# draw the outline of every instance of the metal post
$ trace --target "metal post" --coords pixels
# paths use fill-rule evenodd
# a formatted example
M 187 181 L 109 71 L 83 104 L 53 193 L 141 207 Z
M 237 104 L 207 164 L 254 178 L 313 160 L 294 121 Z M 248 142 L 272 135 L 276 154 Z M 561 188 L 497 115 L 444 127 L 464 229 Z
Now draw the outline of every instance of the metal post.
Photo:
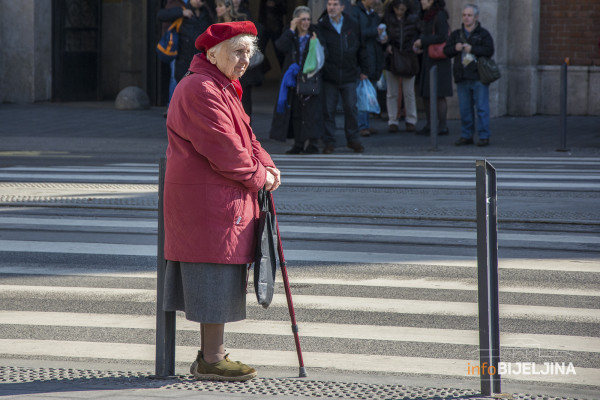
M 561 66 L 560 93 L 560 122 L 561 130 L 559 138 L 559 146 L 557 150 L 558 151 L 564 152 L 568 151 L 566 142 L 567 140 L 567 76 L 568 58 Z
M 496 172 L 493 166 L 484 160 L 476 160 L 477 246 L 478 272 L 479 335 L 480 348 L 481 392 L 485 396 L 501 392 L 501 379 L 498 369 L 500 357 L 499 312 L 498 287 L 498 256 L 497 233 L 497 209 Z
M 166 168 L 166 160 L 164 157 L 159 160 L 158 215 L 158 236 L 157 259 L 157 299 L 156 322 L 156 342 L 155 375 L 158 377 L 167 377 L 175 375 L 175 339 L 176 327 L 175 320 L 176 314 L 173 310 L 167 312 L 163 310 L 163 304 L 164 286 L 166 267 L 166 261 L 164 257 L 164 215 L 163 206 L 164 184 Z
M 438 87 L 438 76 L 437 72 L 438 68 L 436 64 L 429 70 L 430 77 L 429 81 L 430 95 L 430 128 L 431 142 L 432 150 L 437 150 L 438 126 L 438 113 L 437 109 Z

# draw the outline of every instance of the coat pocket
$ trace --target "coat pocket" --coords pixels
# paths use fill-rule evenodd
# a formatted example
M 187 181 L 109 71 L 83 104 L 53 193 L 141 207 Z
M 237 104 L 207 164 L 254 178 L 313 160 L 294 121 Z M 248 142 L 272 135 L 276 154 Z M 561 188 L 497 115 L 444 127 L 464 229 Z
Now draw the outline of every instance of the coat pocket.
M 234 225 L 240 225 L 244 219 L 245 199 L 245 193 L 238 189 L 234 188 L 230 188 L 229 199 L 226 208 L 228 213 L 231 218 Z

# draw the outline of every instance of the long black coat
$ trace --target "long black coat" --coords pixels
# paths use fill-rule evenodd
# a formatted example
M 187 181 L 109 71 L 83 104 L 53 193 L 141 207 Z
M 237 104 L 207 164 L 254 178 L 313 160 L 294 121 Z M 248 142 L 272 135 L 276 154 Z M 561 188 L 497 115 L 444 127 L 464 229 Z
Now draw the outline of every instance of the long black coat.
M 449 27 L 448 20 L 449 16 L 445 10 L 439 10 L 435 15 L 433 9 L 425 13 L 424 25 L 420 37 L 423 49 L 422 66 L 419 77 L 420 97 L 430 98 L 430 80 L 429 76 L 430 70 L 436 64 L 438 68 L 437 76 L 438 80 L 438 86 L 437 97 L 451 97 L 453 94 L 451 64 L 451 59 L 436 60 L 428 57 L 427 47 L 432 44 L 444 43 L 448 38 Z
M 456 43 L 465 43 L 461 34 L 464 28 L 462 25 L 460 29 L 453 31 L 444 49 L 444 53 L 450 58 L 454 57 L 453 70 L 455 83 L 458 83 L 467 80 L 479 80 L 479 75 L 476 62 L 471 62 L 464 68 L 462 61 L 461 52 L 456 51 Z M 494 45 L 492 35 L 478 23 L 475 28 L 468 37 L 464 36 L 466 42 L 472 46 L 471 53 L 476 57 L 492 57 L 494 53 Z
M 182 24 L 179 31 L 179 49 L 175 64 L 175 79 L 179 82 L 188 71 L 192 58 L 198 51 L 195 47 L 195 41 L 197 37 L 207 29 L 210 25 L 214 23 L 213 16 L 206 5 L 201 7 L 199 16 L 194 15 L 192 18 L 183 18 Z M 178 7 L 172 7 L 174 8 L 162 9 L 158 12 L 158 19 L 163 22 L 171 22 L 183 16 L 183 9 Z M 187 3 L 186 8 L 193 10 L 193 8 Z
M 288 137 L 307 138 L 321 138 L 323 130 L 323 102 L 321 94 L 309 97 L 301 96 L 296 93 L 295 88 L 290 88 L 288 91 L 288 103 L 291 107 L 286 107 L 286 111 L 282 114 L 277 113 L 275 105 L 270 133 L 269 137 L 276 140 L 285 141 Z M 300 60 L 300 46 L 297 31 L 293 32 L 289 29 L 286 29 L 275 43 L 275 47 L 285 55 L 282 71 L 285 72 L 291 64 L 296 63 L 303 68 L 309 48 L 309 42 L 305 47 L 301 63 Z M 300 132 L 294 132 L 291 117 L 294 112 L 300 113 L 303 117 Z M 312 36 L 312 32 L 316 32 L 316 27 L 312 24 L 308 32 Z M 293 109 L 296 106 L 302 108 L 298 110 Z M 323 43 L 320 37 L 319 38 L 320 42 Z M 318 73 L 322 74 L 322 70 Z

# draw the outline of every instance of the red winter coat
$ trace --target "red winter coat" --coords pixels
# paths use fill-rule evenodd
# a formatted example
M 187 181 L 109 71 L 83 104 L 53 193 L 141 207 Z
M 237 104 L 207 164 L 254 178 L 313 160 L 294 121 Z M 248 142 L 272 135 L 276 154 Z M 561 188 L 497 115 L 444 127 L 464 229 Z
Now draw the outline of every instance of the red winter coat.
M 168 110 L 167 127 L 168 136 L 167 161 L 164 194 L 165 258 L 173 261 L 236 264 L 252 263 L 254 258 L 255 224 L 258 217 L 257 191 L 264 186 L 266 179 L 266 166 L 274 166 L 273 161 L 257 140 L 249 124 L 249 118 L 245 113 L 233 83 L 202 55 L 196 55 L 189 68 L 194 74 L 184 78 L 178 83 Z

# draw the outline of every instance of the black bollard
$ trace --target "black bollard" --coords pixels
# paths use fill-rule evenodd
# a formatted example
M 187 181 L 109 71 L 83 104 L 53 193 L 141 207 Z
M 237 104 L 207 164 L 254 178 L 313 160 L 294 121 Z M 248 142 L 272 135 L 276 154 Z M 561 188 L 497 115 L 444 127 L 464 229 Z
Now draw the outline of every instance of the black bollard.
M 494 393 L 501 393 L 501 379 L 498 369 L 500 358 L 499 308 L 497 220 L 497 205 L 496 172 L 493 166 L 484 160 L 476 160 L 476 194 L 477 230 L 478 287 L 479 326 L 481 391 L 484 396 L 490 396 Z
M 438 118 L 437 105 L 438 91 L 437 89 L 438 85 L 437 72 L 438 68 L 435 64 L 429 71 L 430 77 L 430 124 L 431 146 L 431 150 L 437 150 L 438 126 Z
M 164 285 L 166 269 L 166 261 L 164 257 L 164 217 L 163 204 L 164 184 L 166 168 L 166 160 L 164 157 L 159 160 L 158 215 L 158 232 L 157 255 L 157 298 L 156 321 L 156 345 L 155 368 L 155 377 L 161 378 L 173 376 L 175 373 L 175 353 L 176 313 L 173 311 L 163 311 L 163 305 Z
M 567 78 L 568 60 L 567 58 L 561 67 L 560 90 L 560 122 L 561 130 L 559 138 L 559 146 L 557 151 L 564 152 L 568 151 L 567 146 L 567 82 Z

